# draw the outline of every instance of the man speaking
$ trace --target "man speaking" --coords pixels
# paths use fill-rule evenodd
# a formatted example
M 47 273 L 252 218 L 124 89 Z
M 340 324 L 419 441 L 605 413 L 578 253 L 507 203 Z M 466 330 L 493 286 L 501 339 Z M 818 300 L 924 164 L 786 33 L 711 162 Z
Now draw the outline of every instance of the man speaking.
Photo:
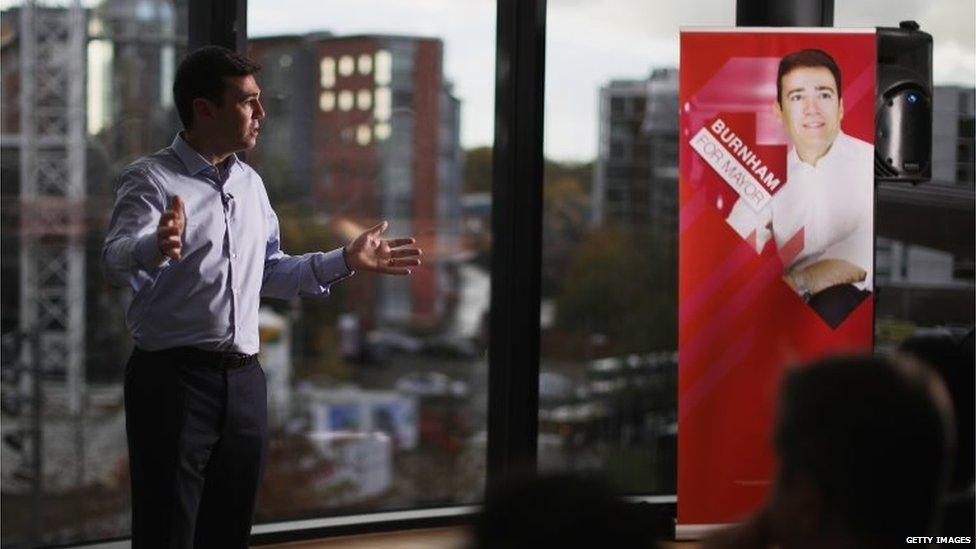
M 873 146 L 846 134 L 840 129 L 844 111 L 839 67 L 831 56 L 819 49 L 806 49 L 784 56 L 779 63 L 777 79 L 777 99 L 772 111 L 783 126 L 791 141 L 787 159 L 787 181 L 768 206 L 756 214 L 740 199 L 726 219 L 744 238 L 754 231 L 758 249 L 772 237 L 786 266 L 783 279 L 834 328 L 871 293 L 873 258 Z
M 384 239 L 385 221 L 367 230 L 341 249 L 290 257 L 281 250 L 278 221 L 259 175 L 234 154 L 255 147 L 265 113 L 255 76 L 260 66 L 225 48 L 209 46 L 190 54 L 179 66 L 173 86 L 175 101 L 184 129 L 167 148 L 130 164 L 117 179 L 116 200 L 103 251 L 104 269 L 114 282 L 131 287 L 134 295 L 125 318 L 136 345 L 125 369 L 125 403 L 132 489 L 132 547 L 246 547 L 267 448 L 266 382 L 259 362 L 258 313 L 260 298 L 325 297 L 334 283 L 359 271 L 408 276 L 421 255 L 412 238 Z

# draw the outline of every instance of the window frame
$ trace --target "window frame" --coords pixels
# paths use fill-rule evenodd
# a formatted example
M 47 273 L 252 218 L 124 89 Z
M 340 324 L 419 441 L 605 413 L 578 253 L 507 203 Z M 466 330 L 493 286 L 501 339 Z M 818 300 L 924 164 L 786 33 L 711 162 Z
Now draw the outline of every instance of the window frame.
M 496 0 L 495 136 L 493 149 L 491 277 L 486 485 L 493 486 L 512 475 L 535 472 L 537 464 L 538 392 L 540 353 L 541 260 L 543 201 L 543 125 L 544 115 L 546 0 Z M 343 535 L 472 524 L 479 506 L 460 505 L 447 507 L 361 514 L 255 525 L 250 541 L 255 544 L 280 543 Z M 188 3 L 188 43 L 190 51 L 210 43 L 247 53 L 247 0 L 202 0 Z M 676 496 L 629 497 L 674 516 Z

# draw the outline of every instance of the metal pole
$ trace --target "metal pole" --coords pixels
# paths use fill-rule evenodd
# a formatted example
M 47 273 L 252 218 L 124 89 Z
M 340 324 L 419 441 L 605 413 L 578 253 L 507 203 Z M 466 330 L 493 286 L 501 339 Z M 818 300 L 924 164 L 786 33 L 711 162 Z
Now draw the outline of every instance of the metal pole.
M 487 481 L 490 486 L 513 474 L 530 474 L 536 471 L 537 455 L 541 264 L 543 152 L 542 147 L 546 0 L 500 0 L 497 5 L 496 124 L 493 164 L 492 248 L 488 410 Z
M 834 16 L 834 0 L 736 0 L 736 26 L 775 27 L 832 27 Z
M 41 344 L 39 327 L 34 327 L 29 334 L 31 351 L 31 389 L 32 393 L 31 422 L 31 440 L 32 452 L 31 461 L 32 483 L 33 487 L 32 494 L 30 539 L 32 543 L 39 543 L 42 530 L 42 520 L 41 516 L 43 485 L 43 451 L 42 410 L 43 404 L 42 383 Z

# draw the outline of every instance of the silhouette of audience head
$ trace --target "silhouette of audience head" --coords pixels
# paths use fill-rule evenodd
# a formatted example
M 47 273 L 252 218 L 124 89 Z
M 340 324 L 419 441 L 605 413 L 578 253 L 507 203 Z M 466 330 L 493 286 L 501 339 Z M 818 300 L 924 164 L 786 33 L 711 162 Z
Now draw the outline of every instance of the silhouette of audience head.
M 561 474 L 515 479 L 487 493 L 484 508 L 474 527 L 472 549 L 496 549 L 585 548 L 612 547 L 618 549 L 654 548 L 649 526 L 636 507 L 617 498 L 605 484 L 597 480 Z
M 943 380 L 951 396 L 956 424 L 956 453 L 953 472 L 951 478 L 953 487 L 966 487 L 972 483 L 976 467 L 976 402 L 976 368 L 974 364 L 973 332 L 971 329 L 965 337 L 958 338 L 946 333 L 938 333 L 917 335 L 904 341 L 899 348 L 900 353 L 909 355 L 931 367 Z
M 900 352 L 915 358 L 929 365 L 944 381 L 951 397 L 956 421 L 956 454 L 949 492 L 943 500 L 942 513 L 942 524 L 938 533 L 947 536 L 976 538 L 976 490 L 974 486 L 974 463 L 976 459 L 976 426 L 973 421 L 976 414 L 976 381 L 974 359 L 974 333 L 971 328 L 966 336 L 958 338 L 948 333 L 933 333 L 915 336 L 905 341 L 900 347 Z
M 951 448 L 952 413 L 946 388 L 930 371 L 906 359 L 859 356 L 828 359 L 788 371 L 781 388 L 774 444 L 778 457 L 778 469 L 766 511 L 770 537 L 783 547 L 875 547 L 902 546 L 907 536 L 929 536 L 937 523 L 939 503 L 943 493 Z

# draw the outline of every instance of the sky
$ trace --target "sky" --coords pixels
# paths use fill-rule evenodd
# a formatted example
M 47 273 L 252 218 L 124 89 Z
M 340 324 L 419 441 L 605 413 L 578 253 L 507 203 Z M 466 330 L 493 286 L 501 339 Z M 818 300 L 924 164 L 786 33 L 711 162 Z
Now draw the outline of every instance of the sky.
M 678 66 L 678 33 L 681 26 L 733 26 L 735 0 L 696 0 L 668 3 L 645 0 L 549 0 L 547 6 L 545 156 L 564 161 L 591 161 L 595 155 L 597 138 L 597 100 L 599 88 L 614 79 L 638 79 L 647 77 L 652 69 Z M 462 105 L 461 135 L 464 148 L 491 144 L 493 139 L 495 46 L 495 1 L 485 0 L 248 0 L 248 31 L 250 36 L 327 31 L 337 34 L 390 33 L 442 38 L 444 45 L 444 71 Z M 835 27 L 897 26 L 899 21 L 913 19 L 934 36 L 934 82 L 976 86 L 976 3 L 971 0 L 835 0 Z M 2 8 L 22 3 L 0 0 Z M 100 2 L 88 0 L 86 6 Z
M 694 0 L 689 2 L 661 3 L 645 0 L 549 0 L 547 9 L 545 151 L 547 157 L 567 161 L 589 161 L 595 156 L 597 137 L 597 100 L 599 87 L 614 79 L 645 78 L 653 68 L 678 66 L 678 33 L 680 26 L 732 26 L 734 22 L 734 0 Z M 462 104 L 462 144 L 466 147 L 491 144 L 493 120 L 495 2 L 488 0 L 334 0 L 312 3 L 295 0 L 249 0 L 249 35 L 328 30 L 338 34 L 384 32 L 440 37 L 445 43 L 445 72 Z M 835 2 L 835 27 L 897 26 L 900 20 L 914 19 L 934 37 L 934 79 L 936 83 L 976 86 L 976 4 L 972 0 L 840 0 Z

